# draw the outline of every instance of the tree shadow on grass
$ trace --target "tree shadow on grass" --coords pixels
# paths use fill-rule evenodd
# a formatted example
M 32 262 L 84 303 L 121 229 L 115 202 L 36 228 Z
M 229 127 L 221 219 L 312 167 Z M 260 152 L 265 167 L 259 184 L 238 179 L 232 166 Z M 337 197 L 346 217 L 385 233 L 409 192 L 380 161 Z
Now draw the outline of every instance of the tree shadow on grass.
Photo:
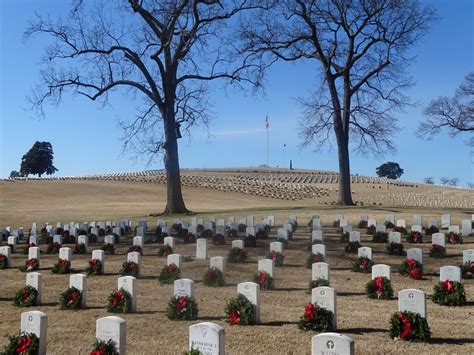
M 430 344 L 437 344 L 442 345 L 446 344 L 455 345 L 474 344 L 474 337 L 470 338 L 431 338 Z
M 100 306 L 88 306 L 84 309 L 89 310 L 96 310 L 105 309 L 108 307 Z
M 372 333 L 388 333 L 389 331 L 388 329 L 378 328 L 367 328 L 361 327 L 359 328 L 342 328 L 344 329 L 339 328 L 337 332 L 345 333 L 361 335 Z
M 308 289 L 306 288 L 301 288 L 296 287 L 292 288 L 276 288 L 275 291 L 285 291 L 289 292 L 294 291 L 305 291 Z
M 158 280 L 159 278 L 159 276 L 153 276 L 149 275 L 151 276 L 140 276 L 139 279 L 146 280 Z
M 364 292 L 337 292 L 337 296 L 364 296 L 367 294 Z
M 298 324 L 298 322 L 296 321 L 274 321 L 270 322 L 261 323 L 258 325 L 265 326 L 274 326 L 278 327 L 286 325 Z
M 50 307 L 59 306 L 59 302 L 51 302 L 49 303 L 42 303 L 38 306 L 48 306 Z
M 288 264 L 284 263 L 282 266 L 282 267 L 297 268 L 302 268 L 305 266 L 301 264 Z M 279 266 L 278 268 L 280 268 Z
M 133 313 L 137 314 L 152 314 L 163 313 L 163 311 L 137 311 Z
M 208 316 L 204 317 L 199 317 L 199 320 L 206 321 L 221 321 L 225 320 L 225 317 L 213 316 Z

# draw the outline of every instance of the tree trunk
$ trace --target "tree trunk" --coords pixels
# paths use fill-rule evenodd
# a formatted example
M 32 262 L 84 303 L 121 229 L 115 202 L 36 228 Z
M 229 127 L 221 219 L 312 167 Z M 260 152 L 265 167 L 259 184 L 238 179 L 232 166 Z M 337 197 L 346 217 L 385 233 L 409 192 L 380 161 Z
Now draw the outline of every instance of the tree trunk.
M 164 121 L 165 139 L 164 165 L 166 170 L 167 178 L 166 184 L 167 188 L 167 204 L 163 214 L 183 214 L 189 212 L 186 207 L 182 195 L 180 173 L 179 162 L 178 147 L 176 133 L 176 126 L 174 114 L 174 110 L 170 110 L 169 109 Z
M 354 205 L 352 198 L 351 189 L 351 184 L 350 165 L 349 156 L 348 137 L 345 137 L 341 131 L 340 133 L 336 132 L 336 137 L 338 149 L 339 171 L 339 197 L 338 204 L 345 206 L 349 206 Z

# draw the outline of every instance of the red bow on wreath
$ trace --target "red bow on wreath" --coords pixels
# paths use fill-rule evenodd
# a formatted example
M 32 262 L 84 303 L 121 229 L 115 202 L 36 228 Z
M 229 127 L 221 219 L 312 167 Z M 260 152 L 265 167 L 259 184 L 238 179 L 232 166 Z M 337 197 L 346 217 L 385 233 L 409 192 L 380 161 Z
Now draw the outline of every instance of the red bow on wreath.
M 401 315 L 400 313 L 399 318 L 402 324 L 401 327 L 402 328 L 400 336 L 401 339 L 405 339 L 408 335 L 410 335 L 412 331 L 410 323 L 410 320 L 402 314 Z
M 75 291 L 73 292 L 71 292 L 69 301 L 66 303 L 69 305 L 73 304 L 75 302 L 79 295 L 79 292 Z
M 376 289 L 377 290 L 375 290 L 377 294 L 381 294 L 383 291 L 383 283 L 382 278 L 381 276 L 374 278 L 374 282 Z
M 414 259 L 408 259 L 407 262 L 407 264 L 410 270 L 413 270 L 416 266 L 416 260 Z
M 449 238 L 450 243 L 452 244 L 456 244 L 456 240 L 455 236 L 453 232 L 451 232 Z
M 263 288 L 264 288 L 265 284 L 266 275 L 265 272 L 260 272 L 260 287 Z
M 21 355 L 22 354 L 27 354 L 29 348 L 32 342 L 30 337 L 25 335 L 23 336 L 22 336 L 18 342 L 18 346 L 16 350 L 16 353 Z
M 305 312 L 304 317 L 305 321 L 310 321 L 314 320 L 315 316 L 315 312 L 314 305 L 310 303 L 304 309 Z
M 474 273 L 474 262 L 471 262 L 470 265 L 469 271 L 470 273 Z
M 121 292 L 119 291 L 117 291 L 116 296 L 114 299 L 113 304 L 114 307 L 118 306 L 119 304 L 122 300 L 123 296 Z
M 185 297 L 183 296 L 182 296 L 178 298 L 178 301 L 176 305 L 176 309 L 178 312 L 185 311 L 187 307 L 187 302 Z
M 360 262 L 361 269 L 362 267 L 364 270 L 367 266 L 367 261 L 366 259 L 362 259 Z
M 232 311 L 230 315 L 229 316 L 229 321 L 231 325 L 240 323 L 240 316 L 238 311 Z
M 453 284 L 450 280 L 449 281 L 448 279 L 443 282 L 443 289 L 449 293 L 454 293 L 456 292 L 455 288 Z

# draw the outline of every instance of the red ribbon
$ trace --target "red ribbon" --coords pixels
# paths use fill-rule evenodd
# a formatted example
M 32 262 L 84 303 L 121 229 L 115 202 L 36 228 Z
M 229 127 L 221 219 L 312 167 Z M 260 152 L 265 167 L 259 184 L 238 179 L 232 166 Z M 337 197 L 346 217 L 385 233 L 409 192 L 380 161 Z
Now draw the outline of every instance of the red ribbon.
M 444 281 L 442 287 L 443 285 L 443 289 L 447 291 L 449 293 L 454 293 L 456 292 L 455 287 L 454 287 L 452 282 L 448 279 Z
M 261 271 L 263 272 L 260 272 L 260 287 L 263 289 L 265 285 L 265 282 L 266 276 L 265 272 Z
M 16 350 L 16 353 L 19 354 L 27 354 L 29 348 L 31 344 L 31 338 L 25 335 L 23 335 L 18 342 L 18 346 Z
M 410 274 L 411 278 L 412 278 L 416 280 L 420 280 L 422 278 L 423 274 L 421 269 L 417 268 L 410 270 Z
M 404 339 L 413 332 L 411 327 L 410 320 L 402 314 L 401 315 L 400 313 L 399 318 L 402 324 L 401 325 L 402 330 L 400 336 L 401 339 Z
M 365 269 L 367 266 L 367 261 L 365 258 L 361 260 L 360 263 L 361 268 Z
M 383 283 L 382 278 L 381 276 L 374 278 L 374 283 L 376 287 L 376 292 L 377 294 L 381 294 L 383 290 Z
M 414 270 L 412 269 L 416 268 L 417 263 L 415 259 L 408 259 L 407 262 L 407 264 L 410 270 Z
M 314 305 L 310 303 L 304 309 L 305 312 L 304 317 L 305 321 L 311 321 L 315 319 L 315 310 Z
M 182 312 L 180 311 L 186 310 L 187 306 L 187 302 L 185 297 L 184 296 L 180 296 L 176 305 L 176 308 L 177 312 Z
M 229 317 L 229 321 L 231 325 L 237 324 L 240 323 L 240 315 L 238 311 L 232 311 Z

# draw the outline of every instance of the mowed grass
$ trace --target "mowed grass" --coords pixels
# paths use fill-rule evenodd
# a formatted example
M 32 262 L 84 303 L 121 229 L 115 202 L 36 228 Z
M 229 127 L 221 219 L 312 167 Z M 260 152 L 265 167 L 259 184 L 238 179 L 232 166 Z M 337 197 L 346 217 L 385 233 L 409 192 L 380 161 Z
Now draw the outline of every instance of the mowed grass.
M 391 340 L 388 334 L 390 314 L 397 310 L 397 300 L 384 301 L 365 298 L 364 287 L 371 275 L 353 273 L 349 270 L 356 256 L 345 254 L 337 232 L 331 225 L 336 213 L 344 213 L 355 226 L 361 214 L 367 214 L 382 222 L 386 213 L 395 213 L 397 218 L 406 218 L 410 225 L 413 213 L 422 213 L 426 222 L 428 217 L 451 213 L 453 224 L 460 224 L 461 219 L 470 218 L 469 211 L 394 207 L 341 208 L 325 206 L 312 206 L 310 200 L 291 202 L 267 199 L 231 193 L 185 188 L 184 194 L 189 208 L 202 214 L 203 218 L 254 215 L 258 218 L 271 214 L 276 216 L 278 224 L 282 224 L 288 216 L 297 214 L 300 219 L 300 226 L 285 253 L 284 266 L 276 269 L 276 290 L 261 292 L 261 325 L 248 327 L 230 326 L 225 322 L 225 305 L 227 300 L 236 296 L 236 286 L 239 282 L 250 281 L 257 269 L 257 260 L 265 256 L 270 242 L 276 238 L 276 227 L 268 240 L 260 241 L 258 248 L 250 248 L 249 260 L 244 264 L 228 264 L 225 288 L 211 288 L 203 285 L 202 278 L 208 266 L 208 261 L 195 260 L 184 264 L 181 276 L 195 280 L 195 293 L 199 308 L 199 319 L 193 322 L 169 321 L 165 315 L 166 305 L 173 292 L 173 285 L 159 285 L 158 274 L 167 261 L 157 256 L 158 244 L 146 244 L 142 261 L 142 276 L 139 280 L 138 310 L 136 314 L 121 315 L 128 322 L 127 350 L 128 354 L 180 354 L 187 349 L 189 325 L 203 321 L 215 322 L 225 327 L 226 350 L 228 354 L 310 354 L 312 333 L 300 331 L 296 324 L 310 298 L 306 292 L 312 271 L 305 268 L 310 233 L 306 225 L 310 215 L 319 214 L 324 222 L 324 236 L 327 247 L 327 260 L 331 269 L 331 286 L 337 289 L 338 332 L 352 336 L 358 354 L 441 353 L 474 353 L 473 319 L 474 307 L 474 280 L 464 281 L 469 304 L 465 307 L 447 307 L 436 305 L 428 298 L 428 320 L 432 333 L 432 344 L 412 344 Z M 139 183 L 74 181 L 76 182 L 50 182 L 0 183 L 1 207 L 0 226 L 24 226 L 26 230 L 31 223 L 83 221 L 129 218 L 136 221 L 151 212 L 159 212 L 164 206 L 164 185 Z M 114 256 L 106 256 L 105 276 L 88 278 L 88 309 L 78 311 L 61 311 L 58 304 L 59 294 L 68 287 L 69 275 L 53 275 L 50 270 L 57 259 L 57 255 L 41 254 L 41 272 L 43 276 L 43 304 L 35 308 L 48 314 L 48 354 L 87 354 L 94 343 L 96 318 L 107 316 L 106 300 L 109 293 L 117 287 L 118 273 L 131 243 L 132 234 L 123 239 Z M 466 239 L 463 245 L 447 246 L 448 256 L 440 260 L 428 258 L 429 243 L 423 243 L 425 279 L 417 281 L 401 276 L 397 273 L 403 257 L 387 256 L 384 244 L 370 243 L 371 237 L 362 232 L 362 245 L 375 248 L 374 262 L 392 265 L 394 293 L 406 288 L 418 288 L 430 295 L 438 277 L 439 267 L 445 265 L 459 265 L 462 261 L 462 249 L 474 248 L 474 240 Z M 26 310 L 14 307 L 11 301 L 16 290 L 25 284 L 26 274 L 14 269 L 0 270 L 0 349 L 7 343 L 7 336 L 19 331 L 20 313 Z M 90 256 L 73 255 L 72 266 L 76 272 L 83 272 Z M 230 248 L 230 239 L 225 246 L 209 246 L 209 256 L 225 256 Z M 195 256 L 195 244 L 187 245 L 178 243 L 175 252 L 185 255 Z M 12 261 L 14 268 L 26 260 L 23 254 L 14 254 Z M 157 219 L 148 217 L 149 225 L 154 227 Z M 100 244 L 91 244 L 89 250 L 99 248 Z M 405 250 L 411 246 L 405 242 Z

